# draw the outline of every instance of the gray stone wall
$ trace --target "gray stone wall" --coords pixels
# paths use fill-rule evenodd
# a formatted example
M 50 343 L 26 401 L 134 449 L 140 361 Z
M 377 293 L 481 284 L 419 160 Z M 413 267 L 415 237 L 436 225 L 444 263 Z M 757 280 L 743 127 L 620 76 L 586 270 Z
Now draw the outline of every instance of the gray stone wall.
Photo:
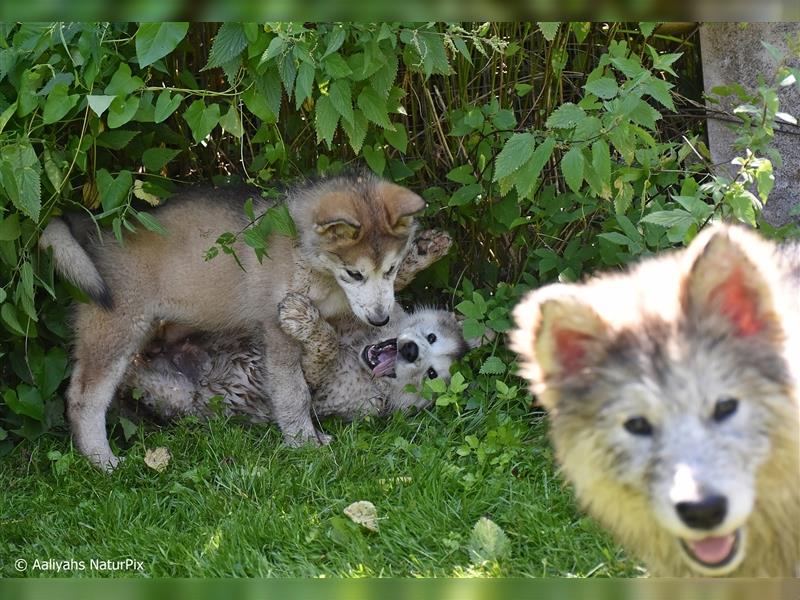
M 744 26 L 736 23 L 703 23 L 700 30 L 700 38 L 705 91 L 709 93 L 714 86 L 738 83 L 751 90 L 755 90 L 758 84 L 758 75 L 770 76 L 775 72 L 776 64 L 762 44 L 763 40 L 787 52 L 786 36 L 797 37 L 800 32 L 800 22 L 788 23 L 751 23 Z M 783 168 L 775 170 L 775 185 L 764 211 L 765 218 L 772 224 L 783 224 L 790 220 L 792 210 L 800 201 L 800 128 L 788 125 L 783 132 L 776 132 L 775 145 L 783 160 Z M 715 163 L 728 163 L 736 154 L 731 147 L 736 136 L 729 130 L 726 121 L 710 118 L 708 122 L 709 146 Z M 796 84 L 781 89 L 779 96 L 781 111 L 789 113 L 800 121 L 800 92 Z M 794 59 L 793 66 L 800 66 Z

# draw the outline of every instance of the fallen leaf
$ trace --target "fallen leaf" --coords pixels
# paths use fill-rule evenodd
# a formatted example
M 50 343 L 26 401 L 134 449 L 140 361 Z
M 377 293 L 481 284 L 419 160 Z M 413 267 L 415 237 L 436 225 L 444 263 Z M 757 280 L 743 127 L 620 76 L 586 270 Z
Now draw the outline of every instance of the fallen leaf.
M 392 478 L 384 479 L 383 478 L 378 480 L 379 485 L 385 490 L 389 490 L 396 485 L 403 484 L 408 484 L 412 482 L 412 478 L 408 476 L 401 476 Z
M 343 510 L 344 514 L 354 522 L 373 532 L 377 532 L 379 528 L 378 523 L 378 519 L 376 507 L 370 501 L 358 501 L 351 504 Z
M 158 447 L 156 448 L 147 450 L 144 459 L 145 464 L 152 469 L 156 470 L 158 472 L 163 472 L 167 467 L 171 459 L 171 455 L 168 449 L 164 447 Z
M 495 561 L 507 555 L 510 550 L 510 543 L 507 536 L 501 527 L 488 518 L 482 517 L 475 525 L 472 532 L 468 548 L 471 561 L 475 564 L 480 564 L 489 561 Z

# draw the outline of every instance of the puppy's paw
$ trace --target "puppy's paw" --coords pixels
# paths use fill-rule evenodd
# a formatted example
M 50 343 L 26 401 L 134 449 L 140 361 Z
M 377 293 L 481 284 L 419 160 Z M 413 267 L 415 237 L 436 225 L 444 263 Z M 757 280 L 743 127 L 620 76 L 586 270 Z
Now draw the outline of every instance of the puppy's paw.
M 414 241 L 406 258 L 406 263 L 411 267 L 418 271 L 423 269 L 445 256 L 449 251 L 452 246 L 453 241 L 449 234 L 443 231 L 435 230 L 434 229 L 422 231 Z
M 314 429 L 313 431 L 305 431 L 292 435 L 284 434 L 284 443 L 290 447 L 297 448 L 305 446 L 318 447 L 328 445 L 332 440 L 333 437 L 318 430 Z
M 313 332 L 315 326 L 320 318 L 319 312 L 308 297 L 302 294 L 291 292 L 290 291 L 278 305 L 278 311 L 279 323 L 283 331 L 288 335 L 298 340 L 303 340 L 308 338 Z

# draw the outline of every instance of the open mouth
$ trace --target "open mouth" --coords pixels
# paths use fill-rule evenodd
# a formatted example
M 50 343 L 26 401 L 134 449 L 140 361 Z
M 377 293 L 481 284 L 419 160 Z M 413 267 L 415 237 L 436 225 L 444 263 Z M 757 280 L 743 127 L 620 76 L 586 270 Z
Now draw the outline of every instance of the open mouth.
M 742 545 L 742 528 L 724 536 L 712 536 L 696 540 L 680 539 L 682 549 L 691 561 L 706 569 L 713 570 L 721 570 L 730 565 L 738 558 Z
M 395 337 L 375 344 L 365 346 L 361 355 L 362 359 L 375 377 L 396 377 L 395 370 L 395 365 L 397 353 L 397 341 Z

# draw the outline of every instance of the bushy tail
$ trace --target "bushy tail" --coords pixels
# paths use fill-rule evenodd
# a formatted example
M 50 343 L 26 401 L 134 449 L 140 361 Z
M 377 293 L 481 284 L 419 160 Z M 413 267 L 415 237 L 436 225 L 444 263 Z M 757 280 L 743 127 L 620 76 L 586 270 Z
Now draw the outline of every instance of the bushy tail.
M 113 303 L 110 291 L 91 258 L 73 234 L 67 223 L 59 218 L 54 218 L 45 229 L 39 239 L 39 247 L 43 249 L 52 248 L 54 261 L 57 271 L 64 277 L 87 294 L 93 302 L 108 310 L 113 309 Z

